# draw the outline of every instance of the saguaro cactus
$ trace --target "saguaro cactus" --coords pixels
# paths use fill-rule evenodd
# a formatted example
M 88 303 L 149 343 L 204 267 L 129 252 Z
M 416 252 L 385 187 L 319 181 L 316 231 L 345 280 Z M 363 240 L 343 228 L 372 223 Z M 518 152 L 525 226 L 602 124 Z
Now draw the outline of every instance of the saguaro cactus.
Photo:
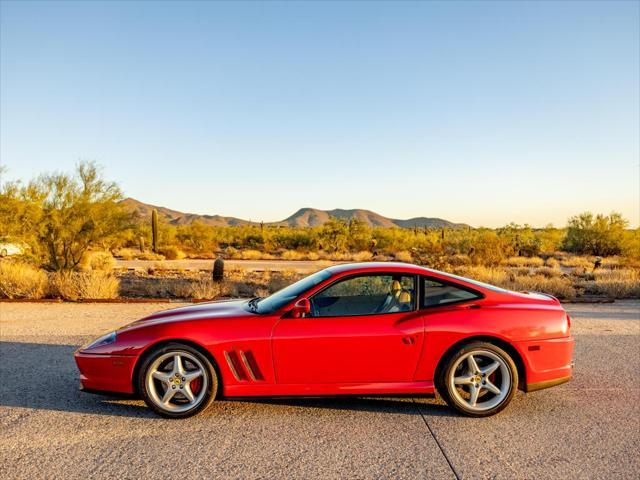
M 152 248 L 154 253 L 158 253 L 158 217 L 157 210 L 153 208 L 152 215 Z
M 224 260 L 220 257 L 218 257 L 214 262 L 213 270 L 212 273 L 212 277 L 213 281 L 218 282 L 222 281 L 224 277 Z

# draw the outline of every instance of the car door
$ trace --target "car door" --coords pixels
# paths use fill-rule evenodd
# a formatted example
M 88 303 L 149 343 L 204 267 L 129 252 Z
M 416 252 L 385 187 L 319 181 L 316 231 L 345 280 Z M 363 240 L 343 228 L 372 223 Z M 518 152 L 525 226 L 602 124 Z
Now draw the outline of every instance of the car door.
M 387 273 L 381 274 L 361 274 L 341 278 L 311 297 L 311 314 L 302 318 L 282 318 L 274 328 L 272 340 L 276 381 L 281 384 L 317 384 L 407 382 L 412 381 L 421 352 L 424 334 L 423 320 L 416 308 L 416 278 L 412 275 Z

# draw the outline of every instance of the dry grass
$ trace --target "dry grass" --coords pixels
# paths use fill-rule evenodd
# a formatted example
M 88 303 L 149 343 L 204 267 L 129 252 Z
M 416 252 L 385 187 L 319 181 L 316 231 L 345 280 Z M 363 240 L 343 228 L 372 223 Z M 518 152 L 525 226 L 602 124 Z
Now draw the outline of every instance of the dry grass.
M 575 298 L 577 291 L 574 285 L 574 280 L 568 276 L 562 276 L 559 271 L 545 267 L 541 267 L 532 273 L 526 268 L 492 268 L 480 266 L 469 266 L 456 269 L 457 274 L 483 282 L 514 291 L 537 291 L 550 294 L 559 298 L 567 300 Z
M 598 269 L 593 272 L 592 276 L 593 280 L 588 280 L 583 283 L 586 292 L 591 294 L 600 295 L 605 295 L 611 298 L 640 298 L 640 271 L 633 269 L 616 269 L 612 270 L 606 269 Z
M 373 257 L 373 254 L 369 251 L 361 251 L 352 255 L 352 260 L 355 262 L 364 262 L 371 261 Z
M 100 271 L 91 271 L 87 272 L 62 272 L 52 275 L 50 287 L 52 295 L 67 300 L 74 301 L 88 299 L 110 299 L 117 298 L 119 293 L 119 280 L 112 274 Z
M 560 266 L 560 261 L 553 257 L 549 257 L 545 262 L 545 264 L 547 267 L 554 268 L 559 268 Z
M 509 285 L 503 287 L 516 291 L 535 291 L 549 294 L 564 300 L 570 300 L 575 298 L 577 293 L 571 278 L 565 277 L 554 277 L 550 278 L 543 275 L 532 275 L 528 276 L 518 276 L 514 277 L 510 280 Z
M 545 262 L 542 258 L 538 257 L 510 257 L 502 262 L 502 264 L 507 266 L 514 267 L 539 267 L 543 266 Z
M 538 275 L 542 275 L 546 277 L 551 278 L 562 276 L 562 271 L 558 268 L 556 268 L 548 266 L 542 266 L 544 267 L 540 267 L 533 270 L 533 273 Z
M 44 297 L 48 290 L 48 278 L 45 272 L 28 264 L 3 260 L 0 263 L 0 297 L 14 299 L 38 299 Z
M 569 256 L 571 257 L 566 257 L 560 260 L 561 265 L 564 267 L 574 268 L 593 269 L 594 265 L 595 259 L 590 257 L 574 256 Z

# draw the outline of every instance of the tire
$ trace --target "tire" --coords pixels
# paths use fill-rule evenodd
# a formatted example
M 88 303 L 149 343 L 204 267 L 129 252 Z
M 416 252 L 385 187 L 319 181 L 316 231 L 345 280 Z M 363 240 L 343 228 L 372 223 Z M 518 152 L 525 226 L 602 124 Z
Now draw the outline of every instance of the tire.
M 139 391 L 146 404 L 156 413 L 166 418 L 184 418 L 192 416 L 207 408 L 212 402 L 216 396 L 219 384 L 218 376 L 212 364 L 200 351 L 190 346 L 179 343 L 171 343 L 151 351 L 144 357 L 140 367 L 137 382 Z
M 516 365 L 510 355 L 502 349 L 491 343 L 478 341 L 464 345 L 450 354 L 445 358 L 436 380 L 437 389 L 441 396 L 450 407 L 467 416 L 474 417 L 484 417 L 496 414 L 505 408 L 510 402 L 517 391 L 518 379 L 518 373 Z

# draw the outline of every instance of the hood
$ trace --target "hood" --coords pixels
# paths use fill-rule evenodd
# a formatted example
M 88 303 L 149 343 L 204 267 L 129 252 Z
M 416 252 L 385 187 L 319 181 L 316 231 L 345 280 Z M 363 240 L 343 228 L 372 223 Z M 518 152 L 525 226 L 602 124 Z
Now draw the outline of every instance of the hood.
M 194 305 L 159 311 L 123 327 L 127 328 L 151 324 L 178 321 L 205 319 L 214 319 L 217 317 L 232 317 L 247 316 L 254 315 L 242 307 L 248 301 L 245 299 L 237 299 L 233 300 L 226 300 L 202 303 Z

